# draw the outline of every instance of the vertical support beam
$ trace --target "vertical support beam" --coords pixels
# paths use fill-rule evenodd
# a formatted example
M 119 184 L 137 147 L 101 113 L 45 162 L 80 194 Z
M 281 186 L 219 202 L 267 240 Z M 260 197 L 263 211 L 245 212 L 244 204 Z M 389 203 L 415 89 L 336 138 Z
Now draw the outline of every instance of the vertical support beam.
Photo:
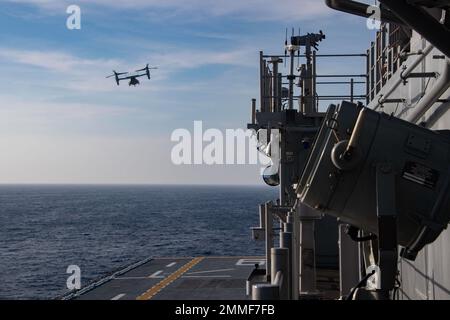
M 265 112 L 266 111 L 265 104 L 264 96 L 265 88 L 265 83 L 264 79 L 265 75 L 265 67 L 263 61 L 263 53 L 264 52 L 260 51 L 260 99 L 261 107 L 260 105 L 261 112 Z
M 355 79 L 351 78 L 350 83 L 350 100 L 353 104 L 354 100 L 354 80 Z
M 264 112 L 270 112 L 269 107 L 267 103 L 267 71 L 266 62 L 264 59 L 262 62 L 263 64 L 262 63 L 263 72 L 262 70 L 263 77 L 263 81 L 262 96 L 264 108 Z
M 375 54 L 375 43 L 373 42 L 371 42 L 370 53 L 370 92 L 371 100 L 373 100 L 375 96 L 375 63 L 376 59 Z
M 271 112 L 270 95 L 270 77 L 267 63 L 264 59 L 264 94 L 265 106 L 266 112 Z
M 265 229 L 266 227 L 266 206 L 265 204 L 261 204 L 260 206 L 259 204 L 259 208 L 260 228 Z
M 307 44 L 305 53 L 306 57 L 305 74 L 305 79 L 303 82 L 303 94 L 302 94 L 304 101 L 304 107 L 301 111 L 306 115 L 311 115 L 314 111 L 315 107 L 314 103 L 315 99 L 314 94 L 314 84 L 315 80 L 313 63 L 312 62 L 315 57 L 315 52 L 312 51 L 310 46 L 311 45 Z
M 275 106 L 274 106 L 272 97 L 273 95 L 273 87 L 272 89 L 273 83 L 273 74 L 270 69 L 268 63 L 267 66 L 267 91 L 266 95 L 267 99 L 267 104 L 268 102 L 270 112 L 274 112 L 274 110 Z
M 381 54 L 380 58 L 381 62 L 380 65 L 381 71 L 380 69 L 381 77 L 381 86 L 382 88 L 385 84 L 387 79 L 387 68 L 385 68 L 386 64 L 386 53 L 387 45 L 386 28 L 386 24 L 382 22 L 380 31 L 381 33 Z
M 390 164 L 378 164 L 376 168 L 376 195 L 377 205 L 378 227 L 379 261 L 379 267 L 380 271 L 379 280 L 379 287 L 387 298 L 389 295 L 389 291 L 395 287 L 395 281 L 397 274 L 398 263 L 397 240 L 397 220 L 395 200 L 395 177 Z
M 288 205 L 288 199 L 286 195 L 286 189 L 288 186 L 287 184 L 288 176 L 287 172 L 288 170 L 286 162 L 286 144 L 287 132 L 284 130 L 280 130 L 279 134 L 280 136 L 279 152 L 280 156 L 279 167 L 279 192 L 280 206 L 284 206 Z
M 289 94 L 288 109 L 293 109 L 294 88 L 294 82 L 295 78 L 294 71 L 295 55 L 295 51 L 292 47 L 289 51 L 290 55 L 290 72 L 288 77 L 289 83 Z
M 381 47 L 381 32 L 377 30 L 376 35 L 376 46 L 375 73 L 375 83 L 376 95 L 381 89 L 381 54 L 382 56 Z
M 256 99 L 252 99 L 251 112 L 251 124 L 256 124 Z
M 349 294 L 352 288 L 355 287 L 360 280 L 359 277 L 360 269 L 359 252 L 359 248 L 358 243 L 352 240 L 346 233 L 346 228 L 347 228 L 345 224 L 339 224 L 339 260 L 340 282 L 340 295 L 343 296 Z
M 300 227 L 298 217 L 295 212 L 291 212 L 287 218 L 287 222 L 291 224 L 292 228 L 292 267 L 291 271 L 292 287 L 292 300 L 298 300 L 299 296 L 299 239 L 300 239 L 299 235 Z M 285 230 L 288 231 L 288 229 Z
M 393 73 L 392 68 L 393 70 L 393 48 L 391 47 L 389 48 L 388 49 L 388 53 L 387 64 L 388 68 L 387 69 L 387 74 L 388 80 L 390 79 Z
M 316 281 L 315 240 L 315 220 L 319 219 L 323 216 L 315 210 L 300 203 L 296 207 L 299 223 L 299 244 L 298 248 L 299 256 L 299 293 L 302 295 L 313 294 L 317 294 Z
M 280 300 L 287 300 L 289 297 L 289 283 L 287 279 L 287 275 L 289 274 L 288 248 L 272 248 L 271 253 L 272 264 L 271 269 L 272 279 L 271 284 L 278 284 L 280 289 Z M 281 283 L 277 283 L 275 275 L 280 272 L 282 276 Z
M 271 207 L 271 203 L 270 202 L 265 204 L 265 211 L 264 209 L 265 217 L 265 241 L 266 263 L 266 280 L 269 281 L 270 279 L 271 273 L 270 275 L 271 269 L 271 250 L 273 246 L 273 219 Z
M 370 56 L 370 52 L 368 49 L 366 52 L 366 79 L 366 106 L 368 105 L 371 100 L 370 95 Z
M 282 91 L 283 93 L 282 86 L 282 82 L 283 84 L 282 78 L 282 74 L 280 73 L 278 73 L 278 102 L 277 100 L 278 110 L 276 111 L 281 111 L 282 109 Z
M 271 77 L 272 81 L 272 96 L 271 98 L 272 102 L 273 112 L 278 112 L 280 108 L 278 103 L 279 99 L 278 100 L 280 93 L 281 95 L 281 91 L 279 91 L 279 85 L 278 83 L 279 79 L 278 64 L 281 60 L 277 57 L 273 57 L 270 62 L 272 65 L 272 73 Z
M 314 220 L 304 220 L 300 222 L 300 252 L 299 289 L 301 294 L 305 294 L 312 293 L 316 292 L 316 279 L 315 256 L 315 245 L 314 228 L 315 224 Z
M 316 51 L 313 51 L 312 54 L 312 105 L 314 106 L 313 110 L 310 111 L 314 112 L 318 112 L 318 102 L 316 96 L 317 98 L 317 81 L 316 62 Z
M 293 259 L 292 254 L 293 249 L 292 240 L 292 232 L 288 232 L 284 231 L 286 232 L 280 232 L 280 247 L 288 249 L 287 256 L 288 254 L 288 260 L 287 258 L 288 264 L 287 272 L 284 276 L 284 279 L 287 281 L 288 299 L 292 299 L 292 263 Z M 292 227 L 288 227 L 287 229 L 292 229 Z

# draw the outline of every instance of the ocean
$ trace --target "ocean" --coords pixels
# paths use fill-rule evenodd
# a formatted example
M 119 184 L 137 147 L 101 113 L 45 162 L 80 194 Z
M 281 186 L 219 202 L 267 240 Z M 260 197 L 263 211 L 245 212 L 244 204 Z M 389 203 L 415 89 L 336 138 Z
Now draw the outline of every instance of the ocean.
M 80 266 L 82 286 L 116 270 L 148 257 L 181 256 L 264 255 L 264 243 L 252 241 L 250 228 L 259 224 L 257 204 L 277 198 L 277 188 L 237 186 L 78 186 L 56 185 L 1 185 L 0 193 L 0 299 L 52 299 L 67 292 L 66 281 L 69 276 L 66 272 L 69 265 Z

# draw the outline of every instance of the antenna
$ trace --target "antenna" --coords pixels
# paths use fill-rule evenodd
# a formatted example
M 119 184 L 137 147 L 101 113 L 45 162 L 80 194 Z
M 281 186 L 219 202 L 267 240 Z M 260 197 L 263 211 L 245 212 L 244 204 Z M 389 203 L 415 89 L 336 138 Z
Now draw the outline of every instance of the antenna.
M 288 29 L 286 26 L 285 42 L 285 49 L 284 56 L 285 56 L 283 60 L 284 60 L 284 66 L 286 69 L 286 61 L 287 55 L 287 51 L 288 39 L 287 41 L 288 33 Z
M 297 61 L 297 70 L 300 66 L 300 49 L 298 50 Z M 300 38 L 301 33 L 301 29 L 299 26 L 298 31 L 298 35 Z

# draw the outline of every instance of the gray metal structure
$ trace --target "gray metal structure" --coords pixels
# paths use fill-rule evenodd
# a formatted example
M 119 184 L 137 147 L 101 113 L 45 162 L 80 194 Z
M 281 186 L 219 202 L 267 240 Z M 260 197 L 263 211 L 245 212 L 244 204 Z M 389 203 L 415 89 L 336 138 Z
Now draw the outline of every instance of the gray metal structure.
M 260 51 L 260 109 L 256 111 L 256 100 L 252 99 L 252 122 L 247 126 L 257 132 L 260 139 L 261 149 L 270 149 L 273 163 L 265 171 L 263 177 L 267 184 L 280 187 L 279 199 L 260 205 L 260 226 L 253 229 L 253 239 L 258 240 L 265 240 L 266 262 L 265 276 L 261 278 L 260 272 L 249 279 L 252 288 L 253 299 L 267 296 L 267 292 L 271 290 L 268 285 L 276 285 L 281 276 L 283 280 L 277 296 L 281 299 L 293 299 L 318 297 L 316 277 L 316 258 L 321 258 L 321 253 L 331 247 L 338 256 L 337 240 L 339 227 L 337 221 L 331 219 L 323 220 L 321 214 L 298 201 L 295 189 L 304 167 L 309 153 L 324 117 L 325 113 L 319 111 L 319 102 L 349 98 L 353 100 L 366 102 L 366 93 L 355 94 L 355 77 L 361 77 L 366 85 L 367 74 L 317 74 L 317 58 L 336 58 L 359 57 L 367 60 L 367 54 L 317 54 L 318 43 L 326 38 L 322 31 L 299 36 L 292 36 L 289 43 L 285 42 L 285 55 L 266 55 Z M 349 84 L 350 94 L 340 96 L 318 95 L 317 85 Z M 316 228 L 318 226 L 335 230 L 336 238 L 332 238 L 330 234 L 316 240 Z M 358 246 L 346 240 L 347 234 L 342 234 L 344 246 L 340 250 L 354 252 Z M 279 250 L 288 254 L 288 268 L 280 261 Z M 318 82 L 320 78 L 338 78 L 338 81 Z M 287 63 L 287 74 L 283 74 L 281 66 L 282 62 Z M 342 283 L 342 287 L 350 287 L 350 278 Z M 352 266 L 343 261 L 341 271 Z M 302 58 L 306 59 L 304 64 L 294 65 Z M 278 246 L 273 242 L 278 235 L 280 242 Z M 262 131 L 270 133 L 263 136 Z M 279 230 L 273 227 L 279 225 Z
M 397 244 L 402 246 L 402 257 L 413 261 L 424 246 L 434 241 L 446 227 L 450 219 L 450 141 L 448 132 L 435 132 L 383 113 L 343 102 L 338 108 L 331 106 L 297 189 L 300 201 L 322 212 L 333 215 L 350 224 L 377 236 L 378 257 L 377 290 L 385 290 L 383 296 L 389 296 L 389 291 L 394 290 L 397 273 Z
M 294 227 L 293 236 L 300 235 L 300 240 L 292 244 L 301 248 L 298 258 L 299 289 L 302 293 L 302 269 L 305 265 L 305 249 L 314 251 L 316 241 L 322 240 L 314 238 L 314 217 L 310 225 L 302 215 L 304 203 L 314 210 L 313 217 L 319 212 L 338 217 L 340 221 L 339 243 L 341 294 L 348 299 L 391 299 L 395 298 L 422 299 L 450 298 L 450 284 L 448 280 L 448 245 L 445 241 L 449 236 L 446 230 L 450 217 L 449 171 L 450 167 L 449 113 L 450 101 L 450 51 L 448 47 L 450 35 L 450 4 L 446 1 L 395 1 L 381 0 L 380 8 L 382 25 L 365 56 L 368 62 L 365 75 L 366 93 L 360 96 L 354 96 L 354 78 L 350 79 L 351 87 L 350 97 L 342 96 L 342 100 L 359 101 L 367 105 L 346 102 L 330 107 L 326 115 L 322 114 L 323 122 L 320 131 L 313 132 L 314 141 L 308 160 L 301 158 L 298 169 L 290 168 L 282 159 L 299 144 L 300 139 L 290 140 L 286 131 L 281 136 L 280 178 L 272 180 L 280 182 L 282 193 L 287 184 L 295 185 L 299 201 L 293 202 L 298 211 L 285 209 L 292 204 L 290 191 L 279 195 L 285 216 L 276 215 L 286 222 L 288 217 L 293 221 L 300 220 L 300 230 Z M 279 82 L 266 83 L 265 78 L 280 79 L 282 75 L 272 76 L 271 71 L 279 72 L 278 68 L 270 68 L 263 58 L 271 58 L 272 64 L 281 62 L 280 57 L 290 61 L 287 87 L 286 106 L 287 111 L 293 110 L 295 99 L 299 101 L 298 113 L 308 116 L 318 111 L 316 89 L 318 76 L 315 71 L 317 53 L 311 50 L 311 40 L 324 37 L 321 33 L 302 37 L 293 37 L 284 57 L 261 55 L 261 114 L 254 114 L 253 128 L 285 129 L 286 123 L 280 122 L 274 113 L 279 112 Z M 327 0 L 326 4 L 334 9 L 365 17 L 371 17 L 368 4 L 347 0 Z M 301 92 L 297 98 L 294 93 L 293 63 L 299 45 L 305 45 L 306 64 L 298 68 Z M 287 172 L 301 172 L 302 176 L 297 183 L 292 183 Z M 303 121 L 294 123 L 298 131 L 308 127 Z M 314 280 L 315 262 L 307 276 Z M 274 232 L 265 230 L 272 237 L 267 249 L 273 245 Z M 292 278 L 295 286 L 296 266 L 294 262 Z M 308 288 L 314 288 L 314 284 L 307 284 Z M 287 247 L 282 240 L 280 247 Z
M 449 130 L 450 123 L 449 103 L 450 99 L 449 56 L 431 41 L 426 32 L 412 28 L 410 37 L 405 39 L 404 52 L 401 56 L 399 71 L 383 76 L 387 79 L 381 87 L 375 98 L 370 101 L 368 107 L 378 111 L 382 111 L 433 130 Z M 398 298 L 405 299 L 450 299 L 450 280 L 448 276 L 450 272 L 450 255 L 449 240 L 450 234 L 447 228 L 432 244 L 426 246 L 418 255 L 414 262 L 400 257 L 399 263 L 400 277 L 401 284 Z M 449 5 L 447 1 L 421 1 L 424 6 L 420 8 L 448 29 L 450 24 Z M 393 99 L 399 99 L 403 102 L 378 103 L 377 101 L 381 95 L 384 100 Z M 395 27 L 386 23 L 382 32 L 386 32 Z M 411 73 L 425 76 L 410 78 L 406 77 Z M 441 43 L 448 43 L 448 36 L 444 38 L 439 38 Z M 426 77 L 427 73 L 435 73 L 437 77 Z M 391 45 L 388 41 L 386 45 L 388 49 Z M 387 39 L 392 41 L 392 36 Z
M 450 69 L 448 45 L 450 20 L 450 5 L 448 1 L 391 1 L 381 0 L 383 23 L 368 51 L 369 62 L 367 68 L 368 82 L 367 107 L 378 112 L 387 114 L 382 121 L 390 121 L 401 124 L 393 130 L 391 136 L 397 138 L 408 131 L 403 140 L 396 143 L 394 163 L 405 160 L 398 152 L 411 153 L 410 148 L 424 161 L 439 167 L 442 172 L 437 180 L 433 174 L 419 179 L 415 175 L 419 173 L 426 174 L 428 170 L 405 166 L 407 170 L 395 171 L 396 197 L 390 200 L 390 207 L 380 207 L 386 212 L 395 207 L 396 211 L 407 201 L 416 204 L 417 211 L 431 215 L 417 223 L 417 220 L 397 219 L 397 230 L 391 230 L 392 236 L 398 230 L 399 241 L 405 242 L 405 230 L 420 223 L 431 224 L 440 215 L 432 213 L 440 210 L 439 203 L 444 205 L 448 195 L 443 188 L 448 168 L 448 147 L 443 146 L 439 153 L 433 153 L 439 149 L 440 139 L 445 144 L 446 135 L 443 131 L 450 129 L 450 80 L 449 73 Z M 441 221 L 435 221 L 433 234 L 427 237 L 422 229 L 414 235 L 420 239 L 412 242 L 416 248 L 411 255 L 403 254 L 398 256 L 398 280 L 395 284 L 395 295 L 391 292 L 391 298 L 404 299 L 450 299 L 450 261 L 449 234 L 446 217 L 448 210 L 443 209 Z M 379 244 L 383 240 L 364 236 L 365 240 L 361 245 L 359 266 L 363 265 L 360 279 L 369 271 L 378 269 L 371 267 L 379 263 Z M 365 4 L 344 0 L 325 1 L 331 8 L 363 16 L 361 8 Z M 380 191 L 372 201 L 378 201 L 381 193 L 388 191 L 393 179 L 383 178 L 383 170 L 373 169 L 372 181 L 377 179 Z M 379 296 L 369 296 L 356 290 L 354 298 L 382 298 Z M 421 190 L 420 183 L 428 184 L 429 178 L 437 184 L 433 190 L 433 184 Z M 373 288 L 378 279 L 373 276 L 367 282 L 367 287 Z M 429 198 L 431 191 L 443 195 L 434 201 Z M 407 181 L 420 187 L 415 190 L 403 185 Z M 422 139 L 420 143 L 412 133 L 417 131 Z M 371 227 L 364 226 L 372 231 L 376 223 L 372 222 Z M 367 130 L 361 131 L 363 135 L 370 131 L 370 124 Z M 412 175 L 408 172 L 410 167 L 415 169 Z M 408 121 L 400 123 L 395 117 Z M 360 231 L 360 235 L 367 236 L 367 232 Z M 343 211 L 344 216 L 350 214 Z

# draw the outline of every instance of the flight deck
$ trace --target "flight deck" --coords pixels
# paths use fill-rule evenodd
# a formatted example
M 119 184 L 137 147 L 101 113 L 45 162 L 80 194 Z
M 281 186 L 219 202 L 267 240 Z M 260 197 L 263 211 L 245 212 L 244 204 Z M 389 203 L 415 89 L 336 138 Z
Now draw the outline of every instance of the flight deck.
M 254 269 L 256 264 L 263 269 L 265 265 L 265 258 L 244 256 L 240 257 L 230 257 L 196 257 L 174 258 L 154 258 L 145 260 L 117 272 L 98 281 L 94 282 L 78 291 L 64 296 L 63 299 L 87 300 L 247 300 L 247 279 Z M 339 297 L 339 289 L 338 270 L 326 269 L 318 269 L 317 279 L 318 289 L 322 292 L 325 299 L 333 299 Z

